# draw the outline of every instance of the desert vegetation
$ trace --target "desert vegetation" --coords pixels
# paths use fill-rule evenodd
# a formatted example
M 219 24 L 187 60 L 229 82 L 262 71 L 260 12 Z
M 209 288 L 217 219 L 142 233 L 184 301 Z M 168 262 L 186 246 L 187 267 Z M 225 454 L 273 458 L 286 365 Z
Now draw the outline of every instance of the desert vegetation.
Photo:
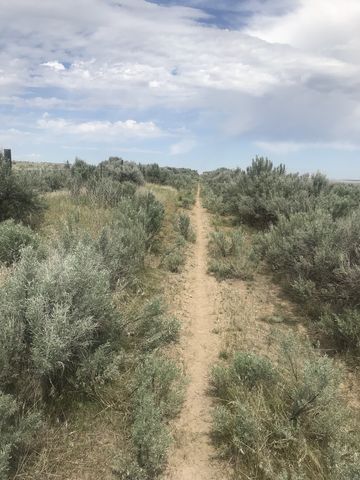
M 242 241 L 246 248 L 240 246 L 238 230 L 212 233 L 210 251 L 214 259 L 210 265 L 210 270 L 223 277 L 230 276 L 239 277 L 241 270 L 246 277 L 251 270 L 255 271 L 261 262 L 263 270 L 273 273 L 274 277 L 295 300 L 306 310 L 316 329 L 332 338 L 340 350 L 351 350 L 356 356 L 359 352 L 359 305 L 357 291 L 357 273 L 360 267 L 360 259 L 358 254 L 360 190 L 358 186 L 331 183 L 322 174 L 304 175 L 287 173 L 284 165 L 276 167 L 267 159 L 257 157 L 246 170 L 221 170 L 204 174 L 204 201 L 208 208 L 215 213 L 230 216 L 235 224 L 246 230 L 245 236 L 251 239 L 251 251 L 249 251 L 249 242 Z M 229 267 L 229 261 L 223 262 L 227 258 L 240 257 L 244 268 Z M 242 254 L 236 253 L 235 243 L 242 249 Z M 223 248 L 215 247 L 221 241 Z
M 172 435 L 167 424 L 181 406 L 184 381 L 175 361 L 166 354 L 166 346 L 177 341 L 181 323 L 168 312 L 163 293 L 162 280 L 167 270 L 175 271 L 179 268 L 165 268 L 162 252 L 176 247 L 183 264 L 186 254 L 186 244 L 192 231 L 189 223 L 179 229 L 179 218 L 188 219 L 179 203 L 180 190 L 188 181 L 181 180 L 183 172 L 173 171 L 180 189 L 145 184 L 144 167 L 114 157 L 94 167 L 79 159 L 62 167 L 41 165 L 26 169 L 17 164 L 11 171 L 1 171 L 0 207 L 0 264 L 7 271 L 0 290 L 0 478 L 48 478 L 61 467 L 63 478 L 68 478 L 67 467 L 56 463 L 57 454 L 72 454 L 69 442 L 63 445 L 55 427 L 59 423 L 66 435 L 83 417 L 84 427 L 105 410 L 105 421 L 116 423 L 121 438 L 110 447 L 114 453 L 106 468 L 116 478 L 153 479 L 163 470 Z M 52 436 L 53 447 L 47 451 L 46 438 Z M 166 176 L 160 185 L 168 185 Z
M 139 164 L 114 157 L 93 166 L 78 158 L 71 165 L 15 164 L 11 170 L 1 163 L 0 191 L 0 480 L 32 480 L 40 478 L 111 478 L 123 480 L 150 480 L 163 476 L 171 447 L 179 450 L 170 465 L 185 475 L 215 475 L 212 449 L 216 449 L 220 476 L 257 480 L 353 480 L 360 479 L 358 393 L 357 371 L 360 342 L 358 287 L 359 279 L 360 187 L 333 183 L 321 174 L 303 175 L 288 173 L 284 165 L 275 166 L 267 159 L 257 157 L 247 169 L 221 169 L 200 175 L 192 170 Z M 179 415 L 180 431 L 173 425 Z M 179 296 L 189 309 L 180 307 Z M 205 436 L 211 431 L 211 444 Z M 184 419 L 196 424 L 183 425 Z M 215 400 L 212 410 L 209 395 Z
M 340 387 L 341 373 L 332 360 L 318 354 L 307 342 L 301 342 L 293 336 L 277 337 L 277 354 L 271 362 L 267 357 L 246 351 L 235 351 L 228 361 L 215 366 L 212 373 L 212 384 L 218 403 L 214 414 L 213 435 L 222 455 L 232 459 L 241 478 L 272 479 L 302 478 L 307 479 L 355 479 L 360 469 L 357 447 L 359 436 L 353 429 L 351 414 L 341 398 Z
M 208 267 L 209 272 L 214 274 L 218 279 L 233 278 L 237 278 L 245 280 L 252 278 L 256 264 L 252 260 L 253 254 L 246 241 L 246 233 L 240 228 L 228 231 L 219 229 L 211 232 L 209 243 L 209 253 L 210 259 Z
M 239 300 L 238 294 L 247 297 L 249 293 L 236 294 L 236 285 L 225 286 L 223 303 L 236 320 L 224 329 L 222 336 L 224 348 L 220 352 L 220 360 L 210 375 L 216 406 L 213 416 L 213 440 L 221 456 L 231 460 L 238 479 L 354 479 L 360 476 L 360 466 L 357 448 L 360 432 L 358 413 L 343 395 L 344 380 L 349 371 L 356 376 L 359 350 L 359 305 L 357 295 L 357 272 L 360 266 L 358 257 L 360 189 L 357 185 L 332 183 L 321 174 L 303 175 L 288 173 L 283 165 L 276 167 L 267 159 L 257 157 L 247 169 L 221 169 L 203 174 L 203 201 L 213 216 L 213 230 L 209 236 L 209 270 L 218 280 L 238 279 L 247 281 L 247 292 L 253 291 L 249 300 Z M 256 296 L 261 289 L 272 289 L 273 282 L 279 285 L 289 305 L 285 309 L 283 300 L 277 300 L 281 308 L 268 303 L 266 290 L 261 292 L 261 302 Z M 296 328 L 300 321 L 306 329 L 306 333 Z M 275 312 L 261 314 L 262 308 Z M 233 289 L 233 298 L 226 289 Z

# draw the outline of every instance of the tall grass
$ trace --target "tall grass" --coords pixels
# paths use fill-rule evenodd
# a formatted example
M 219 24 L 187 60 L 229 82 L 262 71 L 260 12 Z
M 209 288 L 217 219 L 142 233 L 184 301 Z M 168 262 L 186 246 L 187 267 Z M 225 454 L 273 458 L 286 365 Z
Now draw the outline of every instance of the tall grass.
M 277 361 L 272 362 L 265 358 L 248 352 L 236 352 L 229 362 L 217 365 L 212 372 L 212 385 L 219 404 L 214 413 L 213 437 L 224 457 L 232 459 L 238 478 L 252 478 L 262 480 L 300 478 L 306 480 L 328 480 L 353 479 L 360 474 L 360 463 L 357 451 L 358 432 L 354 432 L 351 426 L 351 414 L 341 399 L 340 390 L 340 374 L 337 366 L 328 358 L 319 356 L 309 345 L 301 343 L 292 336 L 281 338 Z
M 218 279 L 235 278 L 246 280 L 252 279 L 256 268 L 253 258 L 253 253 L 251 248 L 245 238 L 245 233 L 241 228 L 233 231 L 226 231 L 220 230 L 211 232 L 209 240 L 209 250 L 210 258 L 208 266 L 209 272 L 214 274 Z

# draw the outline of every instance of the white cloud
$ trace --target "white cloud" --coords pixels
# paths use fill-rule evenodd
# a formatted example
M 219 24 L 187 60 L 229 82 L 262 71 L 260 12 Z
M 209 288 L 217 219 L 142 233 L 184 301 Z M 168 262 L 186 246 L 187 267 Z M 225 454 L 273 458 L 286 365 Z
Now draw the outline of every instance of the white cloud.
M 253 143 L 262 150 L 266 152 L 286 155 L 287 154 L 301 151 L 309 149 L 330 149 L 346 151 L 355 151 L 360 150 L 360 143 L 358 144 L 347 143 L 331 142 L 326 143 L 322 142 L 313 142 L 315 143 L 307 142 L 302 143 L 298 142 L 278 142 L 260 141 Z
M 184 139 L 179 142 L 170 146 L 170 154 L 175 156 L 178 155 L 182 155 L 188 153 L 194 149 L 196 145 L 196 141 L 193 139 Z
M 18 96 L 4 96 L 0 98 L 0 103 L 3 105 L 10 105 L 14 107 L 22 108 L 39 109 L 44 109 L 46 110 L 66 106 L 66 102 L 65 102 L 59 98 L 53 97 L 32 97 L 26 98 Z
M 89 0 L 89 6 L 78 16 L 76 12 L 84 8 L 83 0 L 75 6 L 69 0 L 65 0 L 60 4 L 50 0 L 43 6 L 21 0 L 14 0 L 4 9 L 3 22 L 10 21 L 17 15 L 21 17 L 15 23 L 11 34 L 18 42 L 7 47 L 8 54 L 15 57 L 25 52 L 29 58 L 28 73 L 33 74 L 23 81 L 33 86 L 52 86 L 72 92 L 84 93 L 96 102 L 107 101 L 132 107 L 158 105 L 191 107 L 197 105 L 211 104 L 211 91 L 231 91 L 255 95 L 262 95 L 285 84 L 303 82 L 310 73 L 344 77 L 357 74 L 345 63 L 325 56 L 319 51 L 315 54 L 272 45 L 258 39 L 262 35 L 255 30 L 258 23 L 264 20 L 262 16 L 254 18 L 254 35 L 250 36 L 240 32 L 207 28 L 195 22 L 200 16 L 207 17 L 199 10 L 181 7 L 166 8 L 140 0 L 124 0 L 120 6 L 105 1 Z M 40 63 L 42 70 L 36 67 L 36 59 L 55 55 L 59 58 Z M 34 27 L 40 14 L 47 19 L 38 33 Z M 266 21 L 281 24 L 284 17 L 266 17 Z M 35 45 L 39 40 L 43 40 L 43 50 L 39 50 Z M 29 44 L 24 45 L 20 40 L 24 37 L 32 39 Z M 69 9 L 74 11 L 71 20 L 68 13 Z M 65 69 L 64 61 L 71 65 Z M 105 91 L 104 99 L 99 95 Z
M 65 70 L 65 66 L 61 63 L 57 61 L 48 61 L 50 62 L 42 63 L 41 66 L 43 66 L 48 67 L 56 71 L 61 71 Z
M 340 58 L 348 58 L 355 46 L 360 44 L 358 33 L 360 21 L 360 4 L 358 0 L 309 0 L 299 0 L 293 9 L 283 16 L 265 15 L 260 14 L 255 17 L 248 31 L 251 34 L 268 42 L 286 44 L 312 52 L 331 55 Z
M 49 110 L 53 115 L 41 119 L 37 126 L 51 134 L 62 134 L 92 138 L 114 138 L 153 139 L 165 134 L 155 122 L 117 121 L 103 120 L 107 110 L 111 110 L 110 118 L 156 118 L 171 131 L 186 123 L 189 137 L 197 137 L 199 131 L 212 136 L 248 136 L 254 139 L 266 139 L 285 151 L 304 144 L 355 145 L 359 137 L 360 69 L 359 49 L 360 5 L 359 0 L 232 0 L 187 0 L 188 7 L 167 7 L 140 0 L 99 0 L 57 1 L 13 0 L 9 2 L 3 1 L 0 23 L 4 44 L 0 54 L 0 82 L 1 103 L 21 110 L 18 116 L 29 123 L 38 117 L 37 109 Z M 226 8 L 240 15 L 244 9 L 253 12 L 246 30 L 229 30 L 206 26 L 197 22 L 210 17 L 200 9 L 209 7 L 220 10 Z M 179 133 L 170 150 L 173 155 L 189 152 L 194 146 Z M 18 120 L 11 118 L 9 126 L 17 127 Z M 72 120 L 73 112 L 85 121 Z M 30 112 L 28 117 L 23 117 L 23 110 Z
M 39 129 L 49 130 L 53 133 L 58 134 L 64 134 L 90 136 L 96 135 L 96 141 L 98 138 L 119 136 L 121 138 L 130 138 L 137 139 L 156 138 L 165 134 L 154 122 L 137 122 L 134 120 L 118 121 L 114 122 L 106 121 L 98 121 L 78 122 L 78 123 L 61 118 L 51 118 L 48 114 L 44 114 L 42 118 L 38 120 L 37 125 Z

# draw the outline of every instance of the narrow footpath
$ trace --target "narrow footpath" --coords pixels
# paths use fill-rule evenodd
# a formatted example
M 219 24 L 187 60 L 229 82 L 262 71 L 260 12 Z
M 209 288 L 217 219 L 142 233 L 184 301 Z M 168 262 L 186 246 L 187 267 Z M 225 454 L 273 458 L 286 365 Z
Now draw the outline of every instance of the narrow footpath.
M 194 247 L 194 253 L 187 266 L 184 291 L 182 295 L 182 308 L 188 321 L 183 328 L 181 347 L 188 383 L 185 401 L 182 411 L 174 426 L 175 445 L 169 453 L 169 464 L 164 479 L 169 480 L 228 480 L 230 476 L 216 458 L 216 452 L 210 440 L 212 401 L 208 391 L 209 387 L 209 372 L 218 358 L 220 343 L 217 326 L 219 291 L 219 286 L 215 279 L 207 274 L 207 247 L 209 228 L 209 217 L 200 200 L 200 190 L 198 190 L 196 202 L 192 214 L 192 222 L 196 235 L 196 243 Z

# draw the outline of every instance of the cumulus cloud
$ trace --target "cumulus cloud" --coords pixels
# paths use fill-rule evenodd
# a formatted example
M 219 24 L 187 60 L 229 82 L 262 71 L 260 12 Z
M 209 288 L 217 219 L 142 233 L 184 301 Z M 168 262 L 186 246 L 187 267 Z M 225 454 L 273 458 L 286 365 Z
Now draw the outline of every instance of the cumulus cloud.
M 260 13 L 253 20 L 248 32 L 253 35 L 268 42 L 286 44 L 312 52 L 318 52 L 322 54 L 329 54 L 335 58 L 359 60 L 357 55 L 355 58 L 355 46 L 359 46 L 360 42 L 358 34 L 360 19 L 360 3 L 356 0 L 334 0 L 330 2 L 326 0 L 299 0 L 293 9 L 280 17 L 273 15 L 265 15 Z
M 168 1 L 122 0 L 99 0 L 57 1 L 14 0 L 3 3 L 0 26 L 5 41 L 0 52 L 0 102 L 9 108 L 9 127 L 19 128 L 20 117 L 34 123 L 38 128 L 55 135 L 61 134 L 103 138 L 119 136 L 126 138 L 154 140 L 165 135 L 158 125 L 167 124 L 167 130 L 175 131 L 186 125 L 190 138 L 202 136 L 245 137 L 256 144 L 286 146 L 288 150 L 304 144 L 339 145 L 355 145 L 360 133 L 360 74 L 359 48 L 360 4 L 357 0 L 179 0 Z M 190 153 L 194 146 L 180 132 L 169 148 L 172 155 Z M 230 13 L 236 16 L 231 28 L 224 28 L 222 21 Z M 38 110 L 49 111 L 51 115 L 38 120 Z M 18 118 L 14 117 L 12 109 L 18 109 Z M 118 121 L 113 118 L 137 119 Z
M 277 45 L 269 45 L 268 35 L 257 32 L 256 25 L 266 20 L 256 15 L 249 35 L 239 31 L 229 31 L 207 28 L 196 21 L 205 16 L 199 9 L 182 7 L 167 8 L 140 0 L 126 0 L 119 4 L 89 0 L 90 6 L 78 16 L 75 11 L 69 20 L 69 11 L 83 8 L 82 1 L 75 5 L 66 0 L 60 4 L 51 0 L 41 7 L 25 0 L 13 0 L 2 16 L 5 28 L 21 8 L 25 10 L 9 35 L 17 40 L 16 46 L 8 46 L 8 54 L 17 53 L 21 50 L 28 51 L 30 60 L 29 73 L 37 73 L 28 78 L 28 82 L 34 86 L 51 85 L 68 90 L 85 90 L 92 96 L 105 89 L 121 94 L 129 90 L 148 97 L 145 107 L 163 101 L 168 106 L 183 104 L 186 108 L 195 101 L 202 103 L 204 94 L 211 107 L 211 90 L 239 91 L 260 96 L 283 84 L 299 82 L 310 72 L 330 77 L 354 75 L 349 64 L 321 54 L 310 54 Z M 34 37 L 33 42 L 42 38 L 44 49 L 31 48 L 31 44 L 21 47 L 21 39 L 30 36 Z M 45 55 L 52 56 L 54 51 L 58 53 L 59 59 L 39 63 L 43 70 L 36 68 L 36 59 Z M 281 23 L 297 17 L 297 11 L 284 17 L 266 17 L 268 22 Z M 48 19 L 40 31 L 35 33 L 34 28 L 40 13 Z M 124 102 L 134 106 L 138 106 L 134 96 Z M 65 30 L 55 27 L 66 22 Z M 256 2 L 250 2 L 249 7 L 256 9 Z M 125 100 L 119 96 L 115 103 Z M 26 15 L 27 23 L 20 20 Z M 64 62 L 69 63 L 69 68 L 65 68 Z M 201 7 L 204 2 L 195 2 Z M 288 43 L 285 35 L 283 43 Z
M 57 61 L 48 61 L 50 62 L 42 63 L 41 66 L 43 66 L 48 67 L 56 71 L 60 71 L 65 70 L 65 66 L 61 63 Z

